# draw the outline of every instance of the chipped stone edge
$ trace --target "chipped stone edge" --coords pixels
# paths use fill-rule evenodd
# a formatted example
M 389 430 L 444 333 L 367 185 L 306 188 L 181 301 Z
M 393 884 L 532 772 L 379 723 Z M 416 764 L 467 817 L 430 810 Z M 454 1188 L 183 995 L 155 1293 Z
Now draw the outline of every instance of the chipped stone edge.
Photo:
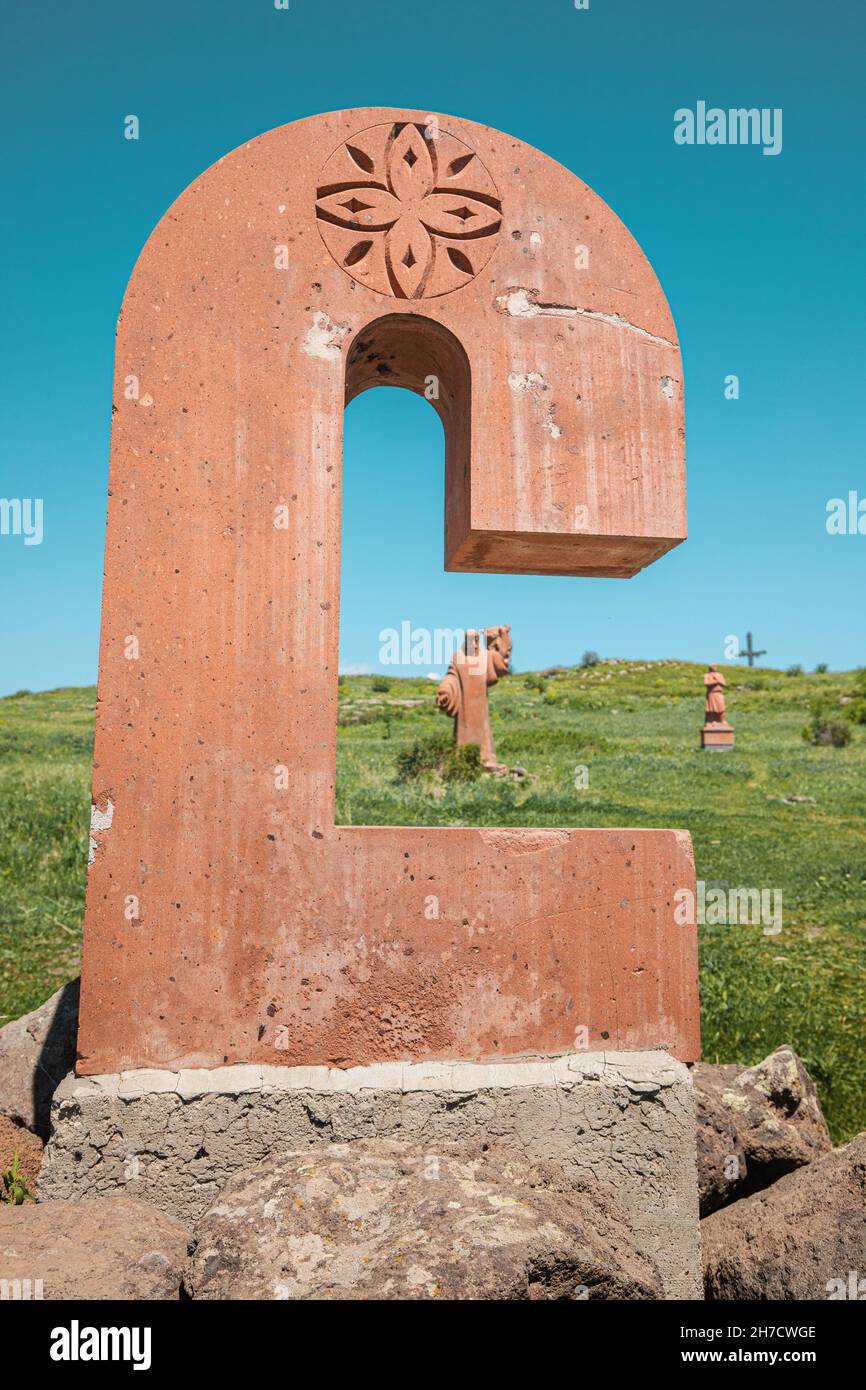
M 84 1077 L 67 1076 L 55 1094 L 55 1102 L 102 1097 L 112 1100 L 132 1101 L 146 1095 L 175 1093 L 184 1101 L 207 1095 L 314 1091 L 321 1094 L 370 1091 L 407 1093 L 428 1091 L 470 1094 L 483 1090 L 543 1087 L 567 1087 L 590 1082 L 648 1097 L 678 1084 L 692 1085 L 689 1069 L 662 1050 L 631 1052 L 590 1052 L 567 1054 L 546 1060 L 483 1063 L 432 1061 L 414 1063 L 386 1062 L 342 1070 L 319 1066 L 283 1066 L 240 1063 L 213 1069 L 182 1069 L 178 1071 L 148 1068 Z

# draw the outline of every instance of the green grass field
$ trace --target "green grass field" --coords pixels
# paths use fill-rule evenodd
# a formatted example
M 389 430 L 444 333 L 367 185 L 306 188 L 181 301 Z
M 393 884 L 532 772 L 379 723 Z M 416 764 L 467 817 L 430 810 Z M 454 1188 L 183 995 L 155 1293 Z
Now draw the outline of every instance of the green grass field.
M 703 1045 L 705 1060 L 753 1063 L 784 1041 L 796 1046 L 816 1081 L 837 1143 L 866 1127 L 866 1060 L 862 1041 L 866 996 L 866 726 L 855 725 L 853 741 L 846 748 L 814 747 L 801 738 L 811 700 L 836 702 L 854 689 L 852 674 L 790 676 L 769 669 L 726 668 L 729 712 L 738 739 L 734 753 L 709 755 L 698 750 L 703 666 L 677 662 L 605 662 L 589 669 L 570 668 L 546 679 L 518 673 L 499 683 L 490 696 L 494 735 L 500 760 L 528 769 L 526 780 L 448 781 L 434 771 L 408 781 L 397 776 L 399 754 L 448 733 L 450 723 L 434 709 L 434 684 L 427 679 L 391 680 L 388 690 L 373 689 L 375 677 L 341 677 L 338 752 L 338 820 L 348 823 L 562 826 L 664 826 L 688 829 L 694 840 L 698 879 L 731 887 L 782 889 L 784 930 L 770 937 L 758 926 L 705 926 L 700 929 Z M 78 970 L 89 820 L 89 783 L 95 691 L 72 689 L 0 699 L 0 1025 L 34 1006 Z M 575 789 L 577 767 L 588 769 L 588 788 Z

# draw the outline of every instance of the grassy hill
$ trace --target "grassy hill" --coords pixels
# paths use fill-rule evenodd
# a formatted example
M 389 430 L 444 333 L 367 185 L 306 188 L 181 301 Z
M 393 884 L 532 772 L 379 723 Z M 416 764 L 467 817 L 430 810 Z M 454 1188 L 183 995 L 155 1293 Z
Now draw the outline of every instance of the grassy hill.
M 420 679 L 341 678 L 338 741 L 338 820 L 348 823 L 561 826 L 665 826 L 689 829 L 694 840 L 698 878 L 728 887 L 782 889 L 785 921 L 780 935 L 765 936 L 759 926 L 707 926 L 700 928 L 703 1047 L 706 1060 L 753 1063 L 784 1041 L 796 1046 L 816 1080 L 837 1142 L 866 1127 L 866 1061 L 862 1037 L 866 983 L 866 726 L 856 726 L 848 748 L 814 747 L 800 737 L 812 700 L 836 703 L 854 690 L 852 674 L 788 675 L 772 670 L 727 666 L 729 712 L 738 739 L 733 754 L 701 753 L 702 667 L 691 663 L 620 661 L 538 675 L 514 674 L 492 690 L 490 710 L 499 759 L 527 770 L 525 779 L 456 780 L 442 756 L 451 724 L 434 709 L 434 682 Z M 89 778 L 95 691 L 78 689 L 0 699 L 0 1024 L 37 1004 L 78 968 L 89 818 Z M 589 787 L 576 789 L 575 768 L 586 768 Z

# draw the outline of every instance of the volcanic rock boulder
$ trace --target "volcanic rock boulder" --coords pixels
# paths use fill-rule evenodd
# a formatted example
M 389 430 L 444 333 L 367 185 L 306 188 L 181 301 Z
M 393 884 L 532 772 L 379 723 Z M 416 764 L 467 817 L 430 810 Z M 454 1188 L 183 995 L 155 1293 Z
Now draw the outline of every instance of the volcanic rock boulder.
M 698 1170 L 701 1216 L 706 1216 L 735 1200 L 767 1187 L 781 1176 L 831 1151 L 832 1143 L 815 1088 L 800 1058 L 790 1046 L 784 1045 L 754 1067 L 744 1069 L 735 1065 L 695 1065 L 692 1073 L 698 1129 Z
M 180 1222 L 149 1205 L 127 1197 L 113 1196 L 69 1202 L 59 1201 L 0 1207 L 0 1287 L 14 1290 L 29 1283 L 29 1296 L 52 1300 L 72 1299 L 169 1301 L 179 1299 L 182 1274 L 191 1235 Z
M 0 1111 L 17 1115 L 44 1139 L 48 1137 L 51 1098 L 56 1088 L 75 1065 L 79 1002 L 79 980 L 75 979 L 60 989 L 36 1009 L 0 1029 Z
M 197 1299 L 466 1299 L 470 1300 L 655 1299 L 663 1296 L 655 1265 L 636 1251 L 620 1211 L 585 1188 L 576 1190 L 559 1171 L 485 1153 L 438 1148 L 434 1153 L 382 1139 L 330 1145 L 326 1150 L 283 1152 L 236 1176 L 197 1225 L 197 1245 L 184 1278 L 188 1294 Z
M 847 1298 L 853 1271 L 855 1289 L 866 1268 L 866 1132 L 849 1144 L 780 1178 L 773 1186 L 712 1214 L 701 1223 L 706 1298 L 718 1300 L 774 1300 Z

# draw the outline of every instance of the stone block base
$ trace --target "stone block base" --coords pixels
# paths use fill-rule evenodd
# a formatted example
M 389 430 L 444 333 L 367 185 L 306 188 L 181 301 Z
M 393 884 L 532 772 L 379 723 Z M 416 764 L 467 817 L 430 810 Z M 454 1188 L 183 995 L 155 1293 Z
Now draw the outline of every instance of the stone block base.
M 279 1149 L 374 1137 L 402 1138 L 435 1151 L 437 1142 L 489 1143 L 535 1160 L 554 1160 L 574 1179 L 602 1185 L 618 1200 L 632 1227 L 636 1243 L 656 1262 L 668 1298 L 701 1298 L 701 1281 L 694 1115 L 689 1070 L 663 1051 L 572 1054 L 545 1061 L 505 1063 L 389 1063 L 341 1071 L 315 1067 L 276 1067 L 240 1064 L 207 1071 L 132 1071 L 86 1078 L 67 1077 L 54 1095 L 52 1133 L 38 1186 L 39 1199 L 75 1199 L 119 1192 L 142 1199 L 191 1224 L 214 1202 L 229 1177 Z
M 734 748 L 734 730 L 728 724 L 713 724 L 702 727 L 701 736 L 701 743 L 702 749 L 717 751 L 726 751 Z

